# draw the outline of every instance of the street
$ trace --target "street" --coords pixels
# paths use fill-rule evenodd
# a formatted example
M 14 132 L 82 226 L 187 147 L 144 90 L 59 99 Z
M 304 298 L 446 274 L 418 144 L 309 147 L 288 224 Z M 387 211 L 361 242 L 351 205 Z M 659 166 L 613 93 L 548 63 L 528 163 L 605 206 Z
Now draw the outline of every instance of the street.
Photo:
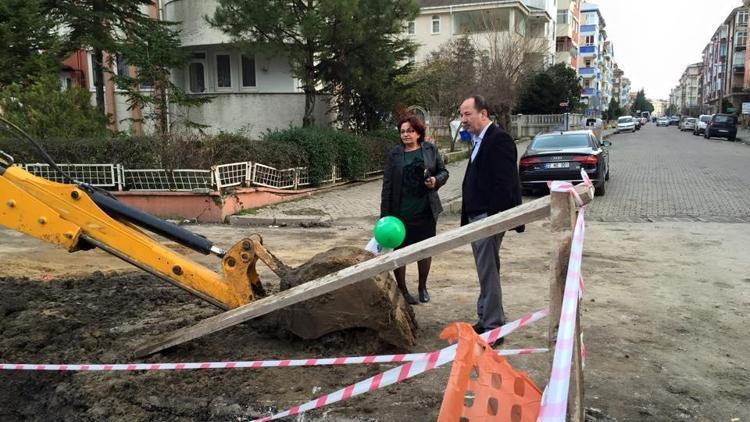
M 587 352 L 585 379 L 587 407 L 620 421 L 666 420 L 746 420 L 749 416 L 748 324 L 750 269 L 745 251 L 750 233 L 748 198 L 750 146 L 701 138 L 674 129 L 648 125 L 639 132 L 612 136 L 612 173 L 605 197 L 596 197 L 588 210 L 583 266 L 586 287 L 581 318 Z M 1 347 L 15 350 L 15 360 L 126 362 L 132 349 L 155 332 L 171 331 L 182 318 L 202 318 L 216 313 L 216 309 L 197 300 L 185 301 L 183 293 L 98 250 L 72 253 L 8 230 L 0 230 L 0 266 L 4 267 L 5 293 L 0 305 L 13 312 L 0 321 Z M 316 391 L 333 391 L 376 370 L 354 368 L 301 368 L 275 372 L 256 372 L 249 378 L 237 372 L 218 377 L 197 372 L 160 380 L 158 395 L 145 387 L 157 381 L 147 373 L 115 378 L 117 387 L 99 388 L 100 378 L 84 375 L 74 378 L 74 388 L 92 392 L 67 404 L 79 408 L 89 402 L 106 402 L 102 394 L 126 397 L 135 404 L 126 410 L 133 419 L 148 419 L 143 403 L 155 400 L 178 414 L 194 415 L 200 405 L 179 410 L 162 403 L 173 394 L 185 394 L 189 385 L 199 385 L 240 405 L 245 415 L 257 415 L 260 408 L 292 406 L 312 397 Z M 189 228 L 226 247 L 255 231 L 262 235 L 266 246 L 289 265 L 299 265 L 332 247 L 366 245 L 379 209 L 380 180 L 338 188 L 304 199 L 257 211 L 259 215 L 326 213 L 333 217 L 332 227 L 240 227 L 228 225 L 196 225 Z M 476 273 L 468 244 L 434 258 L 429 281 L 432 303 L 413 307 L 420 327 L 415 352 L 444 347 L 437 334 L 451 321 L 474 321 L 477 290 Z M 551 251 L 549 223 L 544 220 L 528 225 L 526 233 L 507 235 L 502 245 L 502 278 L 505 309 L 512 320 L 547 305 Z M 156 358 L 170 361 L 319 356 L 382 352 L 349 342 L 290 341 L 253 329 L 251 323 Z M 360 415 L 377 413 L 376 421 L 436 419 L 449 368 L 442 369 L 311 415 L 311 420 L 338 418 L 357 421 Z M 509 336 L 505 347 L 543 347 L 547 341 L 545 320 Z M 511 365 L 528 373 L 543 387 L 548 375 L 548 355 L 511 357 Z M 457 198 L 466 161 L 450 164 L 451 180 L 440 192 L 445 203 Z M 5 374 L 5 384 L 30 383 L 41 389 L 49 380 L 30 378 L 25 374 Z M 33 299 L 47 294 L 48 284 L 36 280 L 61 280 L 69 288 L 47 300 Z M 458 227 L 458 215 L 447 213 L 439 219 L 439 233 Z M 32 407 L 34 403 L 7 390 L 0 402 Z M 93 334 L 99 338 L 92 349 L 87 342 L 70 354 L 69 337 L 87 339 Z M 72 334 L 58 336 L 60 320 L 39 317 L 62 314 L 75 325 L 65 326 Z M 265 285 L 273 291 L 278 280 L 266 267 L 258 266 Z M 205 265 L 218 269 L 216 260 L 180 249 Z M 407 283 L 416 290 L 416 268 L 407 266 Z M 93 271 L 118 271 L 122 276 L 102 277 Z M 35 339 L 24 336 L 29 323 L 34 325 Z M 56 385 L 70 385 L 63 376 L 54 376 Z M 185 397 L 187 401 L 200 398 L 200 392 Z M 133 385 L 144 390 L 133 396 Z M 237 394 L 248 389 L 253 395 Z M 139 328 L 120 331 L 122 326 Z
M 635 133 L 618 134 L 610 138 L 613 143 L 611 159 L 611 178 L 608 182 L 606 195 L 597 198 L 591 208 L 590 217 L 600 221 L 644 222 L 669 221 L 750 222 L 750 147 L 740 142 L 733 143 L 717 138 L 707 140 L 700 136 L 695 136 L 688 132 L 680 132 L 675 126 L 657 127 L 653 124 L 649 124 Z

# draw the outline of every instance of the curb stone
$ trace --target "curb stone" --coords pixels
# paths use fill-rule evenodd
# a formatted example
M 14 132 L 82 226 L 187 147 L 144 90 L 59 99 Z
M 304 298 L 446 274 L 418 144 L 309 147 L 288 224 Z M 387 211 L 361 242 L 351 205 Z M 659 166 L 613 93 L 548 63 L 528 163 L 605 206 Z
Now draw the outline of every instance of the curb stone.
M 240 215 L 233 215 L 228 218 L 229 225 L 246 226 L 290 226 L 315 227 L 330 226 L 332 220 L 330 216 L 310 215 L 302 215 L 288 216 L 286 215 L 270 217 L 266 216 Z

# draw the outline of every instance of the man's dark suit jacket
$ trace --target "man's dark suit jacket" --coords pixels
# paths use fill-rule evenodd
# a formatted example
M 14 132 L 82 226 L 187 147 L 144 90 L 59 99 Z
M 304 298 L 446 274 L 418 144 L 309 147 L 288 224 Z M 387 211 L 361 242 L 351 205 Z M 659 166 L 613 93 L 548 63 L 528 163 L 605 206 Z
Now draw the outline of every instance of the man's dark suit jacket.
M 518 170 L 516 145 L 510 135 L 495 124 L 493 122 L 487 129 L 475 159 L 468 163 L 462 186 L 462 201 L 461 226 L 469 223 L 468 218 L 485 213 L 493 215 L 522 204 L 522 199 L 520 181 Z

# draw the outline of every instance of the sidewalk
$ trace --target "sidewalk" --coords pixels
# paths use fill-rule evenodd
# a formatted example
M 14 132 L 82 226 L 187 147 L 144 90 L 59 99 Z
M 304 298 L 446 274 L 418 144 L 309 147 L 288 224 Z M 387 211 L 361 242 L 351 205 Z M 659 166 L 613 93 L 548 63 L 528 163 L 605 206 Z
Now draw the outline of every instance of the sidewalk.
M 382 178 L 370 181 L 350 184 L 298 200 L 289 201 L 257 209 L 254 214 L 236 215 L 229 218 L 230 224 L 243 225 L 312 225 L 329 224 L 333 221 L 353 220 L 365 218 L 376 219 L 380 212 L 380 199 L 382 184 Z M 445 213 L 456 213 L 460 212 L 461 187 L 468 160 L 464 160 L 449 163 L 446 167 L 450 175 L 448 182 L 438 191 Z M 518 157 L 524 153 L 529 141 L 516 141 Z M 604 140 L 615 133 L 615 129 L 606 129 L 603 133 Z
M 244 225 L 297 224 L 327 224 L 335 220 L 370 218 L 374 219 L 380 214 L 380 199 L 382 184 L 382 178 L 368 182 L 354 183 L 304 198 L 260 208 L 253 214 L 230 217 L 230 224 Z M 456 211 L 457 206 L 460 207 L 461 187 L 468 160 L 463 160 L 451 163 L 446 166 L 450 175 L 447 183 L 438 192 L 446 212 Z M 519 156 L 524 152 L 528 142 L 516 142 Z
M 748 145 L 750 145 L 750 129 L 742 128 L 743 127 L 738 127 L 736 138 L 737 138 L 737 141 L 740 141 Z

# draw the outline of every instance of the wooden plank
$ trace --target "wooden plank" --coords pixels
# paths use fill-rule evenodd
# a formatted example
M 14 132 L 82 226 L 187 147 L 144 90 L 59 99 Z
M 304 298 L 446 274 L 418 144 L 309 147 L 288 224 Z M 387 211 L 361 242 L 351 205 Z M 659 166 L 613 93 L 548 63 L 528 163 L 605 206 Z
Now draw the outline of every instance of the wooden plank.
M 468 225 L 439 234 L 432 238 L 390 253 L 369 260 L 279 293 L 206 319 L 192 326 L 178 330 L 141 347 L 135 353 L 137 357 L 146 356 L 206 335 L 241 323 L 277 310 L 327 293 L 381 273 L 393 270 L 410 263 L 445 252 L 474 241 L 547 217 L 550 211 L 550 197 L 546 196 Z M 588 203 L 591 199 L 588 189 L 582 186 L 576 187 Z
M 553 245 L 550 285 L 550 308 L 548 338 L 549 349 L 553 351 L 556 343 L 563 298 L 573 235 L 577 214 L 573 197 L 568 192 L 551 192 L 550 199 L 550 216 Z M 580 352 L 580 305 L 579 303 L 576 325 L 571 378 L 568 397 L 568 421 L 584 422 L 583 389 L 583 376 Z M 550 353 L 550 369 L 555 355 Z

